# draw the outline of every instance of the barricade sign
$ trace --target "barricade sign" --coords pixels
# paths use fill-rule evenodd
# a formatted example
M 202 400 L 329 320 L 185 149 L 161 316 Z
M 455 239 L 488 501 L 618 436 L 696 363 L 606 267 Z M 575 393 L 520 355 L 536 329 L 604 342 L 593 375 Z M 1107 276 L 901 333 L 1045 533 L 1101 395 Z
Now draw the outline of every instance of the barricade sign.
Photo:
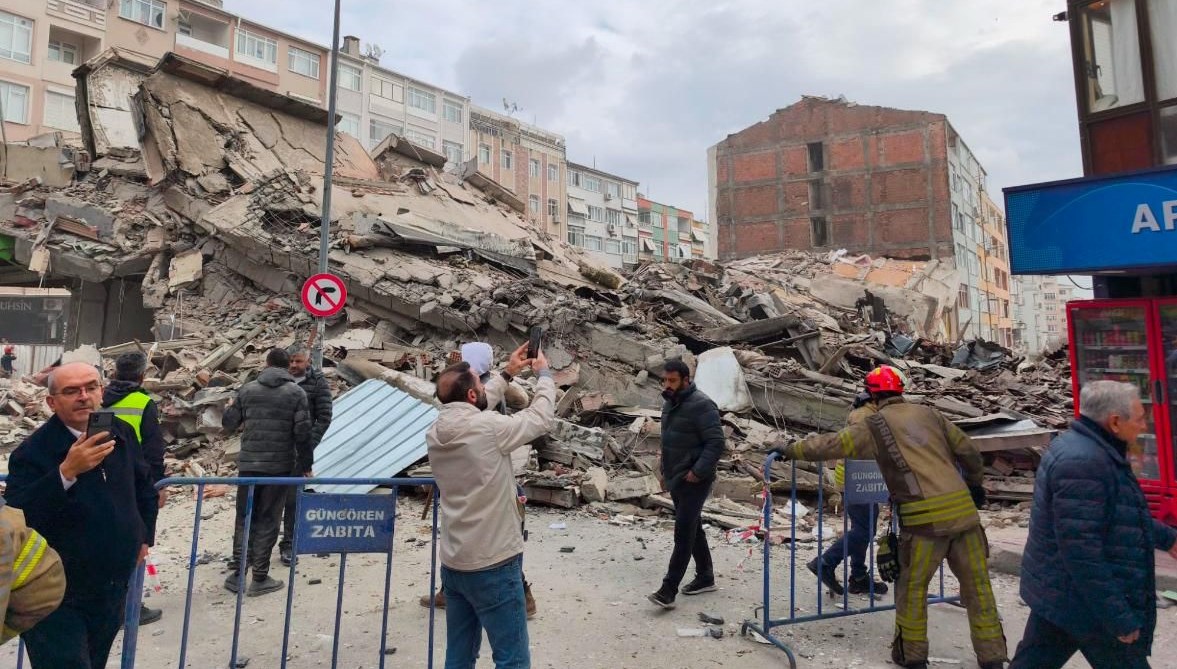
M 877 462 L 870 460 L 846 460 L 844 473 L 845 483 L 844 500 L 846 505 L 857 505 L 881 503 L 889 502 L 889 492 Z
M 313 494 L 301 493 L 298 504 L 300 521 L 296 526 L 295 553 L 300 554 L 337 553 L 385 553 L 391 550 L 395 518 L 394 498 L 386 495 L 328 494 Z

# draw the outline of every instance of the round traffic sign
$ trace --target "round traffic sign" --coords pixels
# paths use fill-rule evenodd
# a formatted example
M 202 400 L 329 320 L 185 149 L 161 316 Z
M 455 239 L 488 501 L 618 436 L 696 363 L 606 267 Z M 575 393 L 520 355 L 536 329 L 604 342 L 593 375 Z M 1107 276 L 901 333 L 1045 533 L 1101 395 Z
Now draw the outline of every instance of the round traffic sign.
M 339 277 L 326 273 L 320 273 L 312 276 L 305 282 L 301 292 L 301 300 L 304 307 L 312 316 L 323 318 L 334 316 L 342 310 L 345 304 L 347 294 L 345 285 Z

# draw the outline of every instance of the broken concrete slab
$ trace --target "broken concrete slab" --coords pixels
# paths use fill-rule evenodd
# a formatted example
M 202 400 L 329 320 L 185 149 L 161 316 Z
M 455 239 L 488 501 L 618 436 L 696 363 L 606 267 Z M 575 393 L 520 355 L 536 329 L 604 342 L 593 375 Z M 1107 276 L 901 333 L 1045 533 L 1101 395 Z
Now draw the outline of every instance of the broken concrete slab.
M 113 238 L 115 227 L 115 216 L 105 208 L 74 197 L 57 194 L 49 197 L 46 201 L 45 214 L 47 219 L 52 221 L 60 216 L 78 220 L 96 228 L 98 233 L 98 238 L 105 241 Z
M 609 482 L 607 473 L 603 468 L 597 467 L 590 467 L 585 473 L 580 485 L 581 489 L 581 494 L 586 502 L 606 502 Z
M 607 487 L 607 500 L 612 501 L 618 501 L 639 498 L 658 494 L 661 490 L 661 485 L 657 476 L 650 474 L 641 476 L 618 477 L 610 480 Z
M 203 256 L 199 250 L 191 249 L 172 258 L 169 266 L 168 281 L 169 290 L 185 287 L 198 281 L 203 277 Z

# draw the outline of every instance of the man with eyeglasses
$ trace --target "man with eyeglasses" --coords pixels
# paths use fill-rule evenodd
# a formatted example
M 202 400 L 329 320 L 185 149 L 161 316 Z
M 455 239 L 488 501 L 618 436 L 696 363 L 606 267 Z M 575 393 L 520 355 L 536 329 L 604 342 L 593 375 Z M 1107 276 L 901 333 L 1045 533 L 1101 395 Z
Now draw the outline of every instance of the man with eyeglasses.
M 105 666 L 110 649 L 124 618 L 125 604 L 130 577 L 153 543 L 158 501 L 139 443 L 127 423 L 114 421 L 112 431 L 86 435 L 90 415 L 100 407 L 103 389 L 96 367 L 81 362 L 62 365 L 49 373 L 47 405 L 55 414 L 11 454 L 6 496 L 9 504 L 24 511 L 27 524 L 45 537 L 63 559 L 67 584 L 62 606 L 23 636 L 33 669 L 94 669 Z

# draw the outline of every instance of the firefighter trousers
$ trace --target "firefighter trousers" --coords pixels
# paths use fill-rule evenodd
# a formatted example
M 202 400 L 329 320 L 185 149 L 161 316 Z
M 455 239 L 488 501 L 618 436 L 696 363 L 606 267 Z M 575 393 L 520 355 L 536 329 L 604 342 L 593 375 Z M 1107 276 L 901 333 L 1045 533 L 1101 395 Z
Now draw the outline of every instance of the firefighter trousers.
M 892 655 L 893 661 L 903 667 L 928 660 L 929 648 L 927 629 L 927 595 L 929 584 L 941 562 L 947 559 L 949 567 L 959 582 L 961 599 L 967 610 L 972 643 L 979 663 L 1008 661 L 1005 639 L 989 577 L 987 561 L 988 545 L 982 529 L 978 526 L 952 536 L 932 537 L 903 533 L 900 538 L 899 555 L 901 570 L 895 587 L 896 627 Z

